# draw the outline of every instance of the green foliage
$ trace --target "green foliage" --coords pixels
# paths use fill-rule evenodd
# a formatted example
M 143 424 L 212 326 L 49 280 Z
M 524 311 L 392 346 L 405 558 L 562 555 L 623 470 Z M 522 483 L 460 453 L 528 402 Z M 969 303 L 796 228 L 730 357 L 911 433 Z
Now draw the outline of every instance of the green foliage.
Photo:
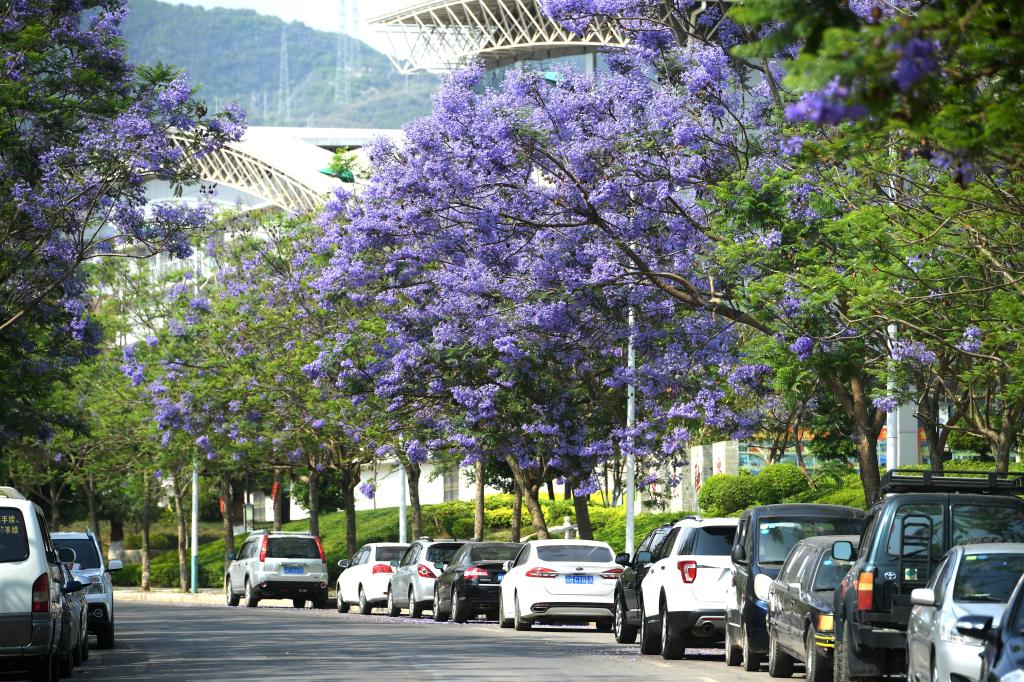
M 734 475 L 720 474 L 711 477 L 703 483 L 698 495 L 698 503 L 706 516 L 728 516 L 754 505 L 757 500 L 757 491 L 754 477 L 746 474 Z
M 764 467 L 754 478 L 754 489 L 757 501 L 761 504 L 775 504 L 809 489 L 809 484 L 803 473 L 797 465 L 781 463 Z
M 625 511 L 622 507 L 608 510 L 613 514 L 599 514 L 600 520 L 595 520 L 592 509 L 592 521 L 594 525 L 594 538 L 608 543 L 616 553 L 624 551 L 625 533 Z M 687 512 L 663 512 L 661 513 L 642 513 L 636 515 L 634 523 L 634 537 L 637 544 L 652 530 L 657 527 L 678 520 L 687 515 Z

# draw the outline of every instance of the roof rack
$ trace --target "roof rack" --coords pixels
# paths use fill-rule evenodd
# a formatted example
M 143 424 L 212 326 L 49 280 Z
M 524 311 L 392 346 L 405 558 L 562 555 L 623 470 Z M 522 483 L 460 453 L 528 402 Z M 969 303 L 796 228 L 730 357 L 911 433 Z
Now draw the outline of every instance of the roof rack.
M 23 494 L 13 487 L 7 486 L 0 486 L 0 497 L 19 500 L 26 500 Z
M 881 483 L 881 494 L 916 492 L 943 492 L 1024 495 L 1024 473 L 998 474 L 994 472 L 961 471 L 953 470 L 940 471 L 907 469 L 892 469 L 885 474 Z
M 269 534 L 291 536 L 312 536 L 312 533 L 308 531 L 275 531 L 271 529 L 258 529 L 251 531 L 250 535 Z

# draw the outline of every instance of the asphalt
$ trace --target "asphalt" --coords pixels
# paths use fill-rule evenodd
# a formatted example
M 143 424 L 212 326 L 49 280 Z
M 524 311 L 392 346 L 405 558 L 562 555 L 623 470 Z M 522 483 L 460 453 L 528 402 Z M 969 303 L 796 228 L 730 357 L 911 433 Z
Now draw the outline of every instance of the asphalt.
M 481 681 L 496 680 L 583 680 L 594 682 L 635 678 L 654 681 L 683 679 L 707 682 L 768 682 L 767 672 L 749 673 L 724 666 L 722 650 L 690 650 L 687 660 L 665 661 L 659 656 L 641 656 L 637 645 L 618 645 L 611 634 L 598 633 L 592 628 L 538 626 L 528 633 L 499 628 L 493 620 L 459 624 L 372 615 L 340 614 L 333 610 L 294 609 L 283 605 L 256 608 L 123 602 L 116 607 L 117 630 L 115 650 L 100 651 L 92 647 L 90 659 L 71 679 L 106 680 L 293 680 L 336 679 Z

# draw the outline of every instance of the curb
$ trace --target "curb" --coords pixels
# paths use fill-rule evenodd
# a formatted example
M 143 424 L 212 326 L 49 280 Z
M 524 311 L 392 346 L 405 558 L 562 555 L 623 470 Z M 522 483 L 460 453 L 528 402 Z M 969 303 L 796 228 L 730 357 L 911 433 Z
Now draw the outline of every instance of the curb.
M 143 592 L 139 590 L 115 588 L 114 593 L 114 599 L 129 602 L 143 602 L 166 603 L 211 605 L 224 605 L 224 595 L 219 591 L 203 590 L 196 594 L 167 590 L 153 590 L 149 592 Z

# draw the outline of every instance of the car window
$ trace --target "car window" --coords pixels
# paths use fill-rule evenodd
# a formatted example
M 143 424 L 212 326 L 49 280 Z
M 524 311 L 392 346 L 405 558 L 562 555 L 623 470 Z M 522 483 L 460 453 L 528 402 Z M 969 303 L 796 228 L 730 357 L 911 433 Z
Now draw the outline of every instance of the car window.
M 38 512 L 36 515 L 41 532 L 44 548 L 46 552 L 48 562 L 53 564 L 57 563 L 56 553 L 51 541 L 51 536 L 45 520 Z
M 450 563 L 451 558 L 461 546 L 461 544 L 435 544 L 427 548 L 426 553 L 426 563 L 432 564 L 437 562 Z
M 905 536 L 904 558 L 923 560 L 927 559 L 928 553 L 927 532 L 931 532 L 930 540 L 932 560 L 937 562 L 944 553 L 943 540 L 944 532 L 943 507 L 939 504 L 904 504 L 898 508 L 889 534 L 887 550 L 890 557 L 899 557 L 901 544 Z
M 963 557 L 955 581 L 952 598 L 957 602 L 982 603 L 1006 603 L 1018 581 L 1024 573 L 1024 555 L 1018 554 L 1000 553 L 996 554 L 969 554 Z
M 400 560 L 405 552 L 406 548 L 402 547 L 377 547 L 375 550 L 375 557 L 377 561 L 389 562 L 391 561 Z
M 939 565 L 937 570 L 928 583 L 935 594 L 935 600 L 937 604 L 942 603 L 947 585 L 954 566 L 954 562 L 951 556 L 946 556 Z
M 24 518 L 20 509 L 7 507 L 0 507 L 0 563 L 20 562 L 26 560 L 30 556 L 30 551 Z
M 529 556 L 530 550 L 530 545 L 524 545 L 514 561 L 512 565 L 513 567 L 524 564 Z
M 256 549 L 257 543 L 255 540 L 249 540 L 246 544 L 244 551 L 244 558 L 249 558 L 253 557 L 256 553 Z
M 666 528 L 659 528 L 654 531 L 648 551 L 651 552 L 653 560 L 657 560 L 670 529 Z
M 494 545 L 482 545 L 472 547 L 467 553 L 470 562 L 491 561 L 506 561 L 514 557 L 520 549 L 519 545 L 513 544 L 496 544 Z
M 637 553 L 644 551 L 649 551 L 650 547 L 654 540 L 660 529 L 656 529 L 648 534 L 640 545 L 637 549 Z
M 613 559 L 610 549 L 604 546 L 559 544 L 561 545 L 545 545 L 537 546 L 537 555 L 539 560 L 557 562 L 609 562 Z
M 681 553 L 703 556 L 728 556 L 731 551 L 737 528 L 733 526 L 707 526 L 695 528 L 688 542 L 689 547 L 686 551 Z
M 792 549 L 800 540 L 810 537 L 825 535 L 860 535 L 864 520 L 851 518 L 828 518 L 804 519 L 797 517 L 770 517 L 760 519 L 757 529 L 758 540 L 757 559 L 760 564 L 783 564 Z
M 1024 512 L 1020 508 L 1001 505 L 973 505 L 959 504 L 952 507 L 952 545 L 964 545 L 984 543 L 1016 542 L 1024 542 Z
M 657 554 L 653 557 L 654 561 L 657 561 L 671 555 L 672 549 L 681 530 L 680 528 L 673 528 L 668 534 L 660 543 Z
M 76 554 L 76 558 L 75 562 L 80 569 L 96 569 L 100 568 L 100 558 L 95 544 L 91 538 L 54 538 L 54 546 L 58 548 L 71 548 Z
M 778 577 L 781 582 L 786 583 L 794 582 L 794 577 L 799 575 L 799 569 L 803 562 L 806 548 L 802 547 L 793 550 L 786 559 L 781 569 Z
M 414 560 L 417 552 L 420 546 L 414 544 L 407 549 L 400 562 L 400 566 L 407 566 L 411 564 Z
M 853 561 L 838 560 L 833 557 L 831 547 L 823 552 L 818 561 L 817 569 L 814 575 L 813 591 L 831 591 L 836 589 L 853 564 Z
M 271 537 L 268 541 L 267 557 L 271 558 L 320 559 L 320 553 L 314 538 L 310 537 Z

